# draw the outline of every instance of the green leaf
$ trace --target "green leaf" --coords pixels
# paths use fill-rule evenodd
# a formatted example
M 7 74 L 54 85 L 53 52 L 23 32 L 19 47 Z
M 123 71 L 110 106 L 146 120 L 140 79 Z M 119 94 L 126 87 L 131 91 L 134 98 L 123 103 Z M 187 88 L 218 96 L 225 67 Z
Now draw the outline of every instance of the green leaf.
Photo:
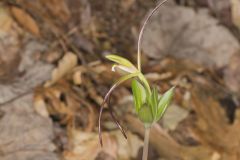
M 128 60 L 127 59 L 117 55 L 107 55 L 106 58 L 118 64 L 128 67 L 134 67 L 134 65 Z
M 161 118 L 169 105 L 170 104 L 174 94 L 174 91 L 175 87 L 172 87 L 172 88 L 168 90 L 168 91 L 164 93 L 162 97 L 160 99 L 158 104 L 158 108 L 156 120 L 157 121 Z
M 151 94 L 151 103 L 150 101 L 151 105 L 151 109 L 154 116 L 154 119 L 157 115 L 158 103 L 158 92 L 156 87 L 154 87 Z
M 155 121 L 154 120 L 150 107 L 148 105 L 144 104 L 145 105 L 142 105 L 139 111 L 138 116 L 140 120 L 146 124 L 151 124 Z
M 137 80 L 133 79 L 135 80 L 132 80 L 132 90 L 134 99 L 135 109 L 137 113 L 138 113 L 141 107 L 146 101 L 146 91 L 144 87 L 143 87 L 141 83 L 140 84 Z
M 139 72 L 136 72 L 131 74 L 125 75 L 123 76 L 118 79 L 109 90 L 105 96 L 104 100 L 106 100 L 110 95 L 115 88 L 119 86 L 119 85 L 127 80 L 138 76 Z

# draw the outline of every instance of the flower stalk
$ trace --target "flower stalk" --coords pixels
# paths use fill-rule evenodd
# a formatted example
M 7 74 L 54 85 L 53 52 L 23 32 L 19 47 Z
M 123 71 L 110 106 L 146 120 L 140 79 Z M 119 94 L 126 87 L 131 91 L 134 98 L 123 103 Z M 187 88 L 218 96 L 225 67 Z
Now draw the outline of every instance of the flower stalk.
M 143 25 L 142 26 L 138 37 L 137 52 L 137 59 L 138 69 L 141 73 L 141 47 L 143 35 L 145 29 L 150 19 L 153 15 L 164 3 L 168 1 L 169 0 L 164 0 L 161 2 L 149 13 L 144 21 Z
M 142 160 L 147 160 L 148 156 L 148 152 L 149 144 L 150 133 L 151 127 L 145 127 L 144 143 L 143 149 L 143 153 Z

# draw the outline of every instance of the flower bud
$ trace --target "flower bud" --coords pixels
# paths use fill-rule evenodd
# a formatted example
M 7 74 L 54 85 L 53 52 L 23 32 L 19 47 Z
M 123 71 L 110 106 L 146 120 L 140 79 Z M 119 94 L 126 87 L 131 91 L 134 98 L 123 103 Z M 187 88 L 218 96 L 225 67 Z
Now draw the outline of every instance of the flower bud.
M 145 104 L 143 105 L 142 105 L 138 113 L 139 119 L 146 124 L 152 124 L 154 120 L 150 107 Z

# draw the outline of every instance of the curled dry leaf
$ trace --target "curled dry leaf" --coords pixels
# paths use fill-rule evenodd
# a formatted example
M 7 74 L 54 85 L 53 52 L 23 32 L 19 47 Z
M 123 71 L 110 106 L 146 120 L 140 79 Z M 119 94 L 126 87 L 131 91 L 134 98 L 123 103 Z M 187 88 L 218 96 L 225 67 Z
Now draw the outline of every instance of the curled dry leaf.
M 54 69 L 52 73 L 52 77 L 51 80 L 50 80 L 45 84 L 45 88 L 46 87 L 50 86 L 55 83 L 70 71 L 77 65 L 77 56 L 74 54 L 70 52 L 69 52 L 65 54 L 63 58 L 59 61 L 58 67 Z
M 38 26 L 36 22 L 27 12 L 20 8 L 18 7 L 12 6 L 11 5 L 10 10 L 12 14 L 19 24 L 25 28 L 25 29 L 31 33 L 36 36 L 40 36 L 40 31 Z

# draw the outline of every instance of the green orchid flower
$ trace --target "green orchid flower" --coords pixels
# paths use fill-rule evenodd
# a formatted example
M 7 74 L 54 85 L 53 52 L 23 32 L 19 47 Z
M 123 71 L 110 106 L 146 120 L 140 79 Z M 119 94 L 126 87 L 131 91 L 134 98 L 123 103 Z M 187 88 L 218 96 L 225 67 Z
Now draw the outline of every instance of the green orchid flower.
M 107 55 L 106 58 L 115 63 L 112 67 L 112 71 L 116 71 L 119 70 L 123 72 L 123 76 L 118 79 L 109 90 L 105 96 L 103 102 L 101 106 L 99 117 L 99 140 L 102 147 L 101 124 L 101 119 L 104 105 L 107 103 L 110 111 L 111 116 L 114 121 L 123 134 L 126 139 L 127 137 L 122 127 L 116 117 L 114 113 L 113 109 L 110 104 L 110 100 L 112 92 L 120 85 L 124 82 L 128 80 L 132 80 L 132 85 L 131 85 L 134 101 L 135 110 L 138 117 L 143 123 L 145 127 L 145 132 L 143 152 L 143 156 L 142 160 L 147 160 L 149 139 L 150 129 L 152 125 L 161 119 L 172 100 L 174 93 L 174 86 L 167 91 L 161 95 L 158 91 L 156 87 L 151 88 L 147 80 L 141 71 L 141 42 L 144 30 L 147 23 L 151 17 L 161 5 L 162 5 L 168 0 L 164 0 L 158 4 L 149 14 L 144 22 L 139 34 L 138 43 L 138 47 L 137 68 L 128 60 L 120 56 L 116 55 Z
M 126 72 L 126 74 L 118 79 L 109 90 L 106 95 L 105 94 L 104 100 L 101 106 L 99 120 L 99 130 L 100 142 L 102 146 L 101 129 L 101 119 L 103 108 L 106 103 L 109 103 L 111 94 L 119 85 L 126 81 L 130 79 L 134 79 L 132 81 L 132 86 L 131 86 L 133 94 L 134 100 L 135 110 L 139 118 L 144 124 L 144 125 L 149 127 L 154 123 L 158 121 L 163 115 L 166 109 L 169 105 L 172 98 L 173 97 L 174 87 L 169 90 L 161 96 L 158 93 L 156 88 L 153 88 L 152 91 L 148 82 L 144 76 L 130 61 L 122 57 L 115 55 L 107 55 L 106 58 L 116 63 L 112 66 L 114 67 L 118 67 L 122 70 Z M 125 137 L 127 137 L 122 127 L 117 120 L 117 119 L 114 115 L 113 109 L 112 109 L 110 105 L 109 106 L 109 107 L 112 119 L 113 119 Z

